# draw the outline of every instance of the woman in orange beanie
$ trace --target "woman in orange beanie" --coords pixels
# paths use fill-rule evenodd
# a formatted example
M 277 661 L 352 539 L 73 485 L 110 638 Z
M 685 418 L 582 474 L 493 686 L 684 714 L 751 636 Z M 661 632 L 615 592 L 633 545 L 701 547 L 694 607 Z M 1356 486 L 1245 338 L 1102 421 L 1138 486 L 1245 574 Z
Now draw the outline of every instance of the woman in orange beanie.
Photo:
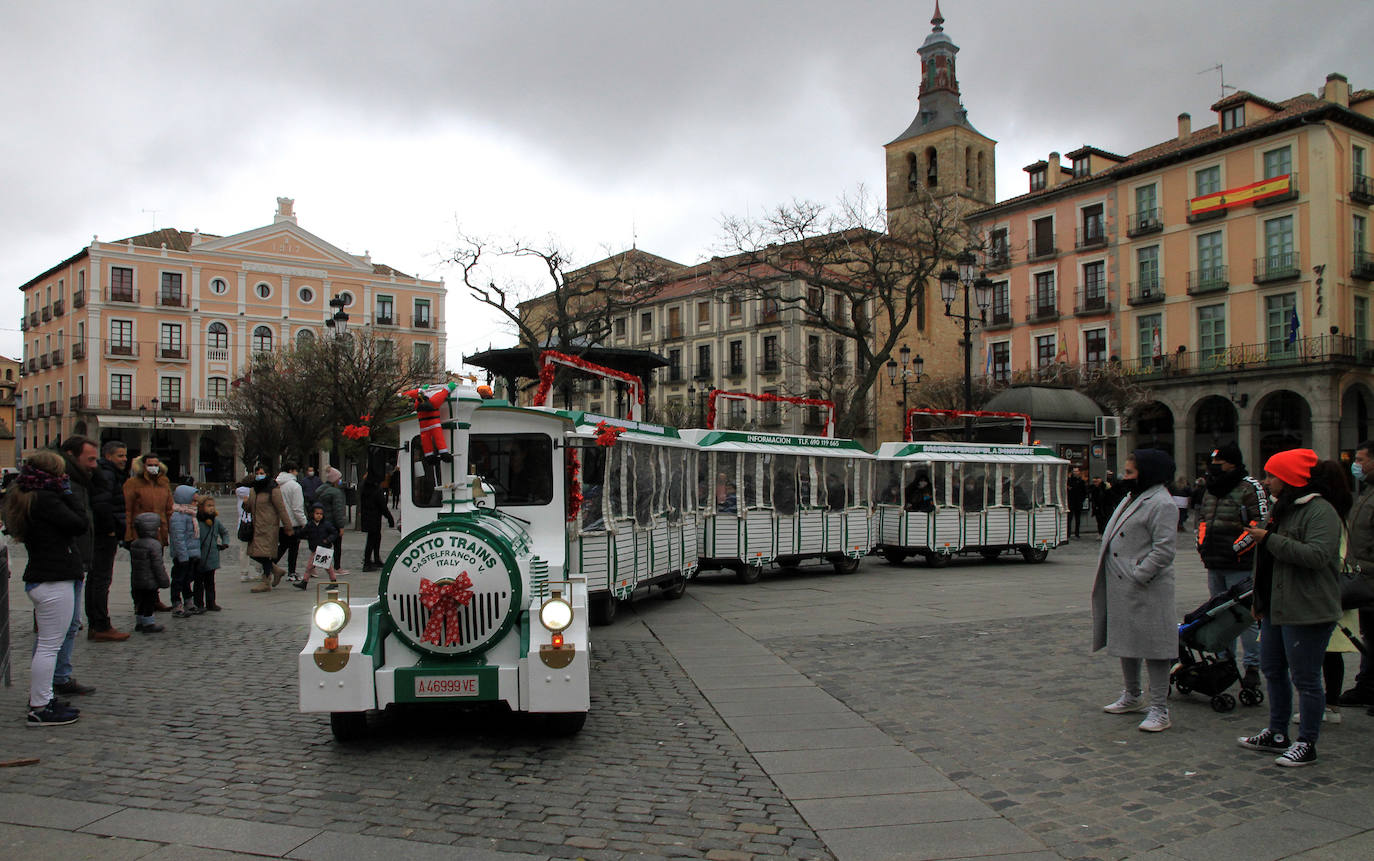
M 1280 754 L 1275 761 L 1279 766 L 1306 766 L 1316 761 L 1316 747 L 1325 705 L 1322 675 L 1324 654 L 1341 611 L 1339 580 L 1342 517 L 1325 495 L 1333 493 L 1312 476 L 1319 459 L 1311 449 L 1295 449 L 1274 454 L 1266 463 L 1264 485 L 1275 501 L 1268 524 L 1247 527 L 1247 531 L 1257 542 L 1254 582 L 1253 612 L 1261 624 L 1261 670 L 1265 678 L 1270 709 L 1268 728 L 1237 741 L 1243 747 Z M 1293 708 L 1292 689 L 1298 689 L 1299 728 L 1296 741 L 1286 735 Z

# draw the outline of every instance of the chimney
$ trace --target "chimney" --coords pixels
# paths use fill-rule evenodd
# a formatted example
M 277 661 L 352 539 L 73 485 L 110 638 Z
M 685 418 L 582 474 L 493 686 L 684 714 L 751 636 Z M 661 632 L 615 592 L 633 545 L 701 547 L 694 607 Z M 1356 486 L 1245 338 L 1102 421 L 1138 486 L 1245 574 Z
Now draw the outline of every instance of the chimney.
M 294 199 L 283 197 L 277 197 L 277 210 L 274 219 L 274 223 L 288 221 L 292 223 L 296 223 L 296 218 L 293 211 L 294 203 Z
M 1056 152 L 1050 152 L 1047 159 L 1048 163 L 1046 179 L 1046 189 L 1053 188 L 1060 183 L 1062 175 L 1062 165 L 1060 159 L 1060 153 Z
M 1189 113 L 1185 112 L 1178 115 L 1178 141 L 1185 141 L 1191 136 L 1191 117 Z
M 1323 99 L 1343 107 L 1349 107 L 1350 86 L 1346 77 L 1338 73 L 1332 73 L 1327 76 L 1326 81 L 1319 94 Z

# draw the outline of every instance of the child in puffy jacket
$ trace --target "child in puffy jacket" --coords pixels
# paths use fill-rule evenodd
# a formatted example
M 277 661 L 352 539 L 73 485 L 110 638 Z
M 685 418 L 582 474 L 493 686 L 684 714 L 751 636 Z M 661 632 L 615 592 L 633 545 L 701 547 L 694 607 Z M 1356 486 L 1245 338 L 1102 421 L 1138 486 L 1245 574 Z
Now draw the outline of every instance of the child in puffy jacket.
M 169 537 L 173 558 L 171 577 L 172 616 L 184 618 L 204 611 L 193 604 L 193 593 L 201 551 L 199 527 L 196 518 L 196 507 L 197 495 L 194 486 L 180 485 L 173 491 L 173 510 L 169 525 Z
M 311 507 L 303 532 L 310 548 L 310 556 L 303 579 L 292 583 L 296 588 L 304 590 L 311 576 L 318 570 L 325 570 L 329 573 L 331 582 L 336 582 L 335 570 L 331 569 L 318 569 L 313 565 L 315 552 L 321 546 L 333 548 L 339 532 L 326 515 L 324 505 L 317 503 Z
M 136 538 L 129 546 L 131 562 L 131 590 L 135 608 L 136 620 L 135 631 L 142 633 L 160 633 L 166 629 L 156 622 L 154 614 L 158 601 L 158 589 L 170 586 L 170 580 L 163 561 L 163 546 L 158 538 L 162 523 L 160 516 L 150 511 L 135 516 L 133 524 Z
M 220 553 L 229 547 L 229 533 L 225 525 L 218 520 L 215 500 L 207 495 L 199 500 L 196 515 L 200 530 L 200 554 L 198 572 L 193 588 L 194 606 L 200 611 L 219 611 L 223 609 L 217 604 L 215 579 L 220 563 Z

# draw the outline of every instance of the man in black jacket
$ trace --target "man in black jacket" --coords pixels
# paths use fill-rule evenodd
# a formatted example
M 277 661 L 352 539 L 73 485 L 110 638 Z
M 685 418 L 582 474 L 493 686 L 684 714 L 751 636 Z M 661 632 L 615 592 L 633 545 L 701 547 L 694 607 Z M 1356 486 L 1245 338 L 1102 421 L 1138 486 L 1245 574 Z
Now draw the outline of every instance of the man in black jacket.
M 1088 487 L 1079 467 L 1074 465 L 1067 482 L 1068 524 L 1067 530 L 1069 537 L 1081 537 L 1081 526 L 1082 514 L 1088 493 Z
M 1261 527 L 1269 520 L 1268 494 L 1256 479 L 1248 475 L 1242 454 L 1237 444 L 1232 442 L 1213 450 L 1206 480 L 1206 492 L 1200 509 L 1197 530 L 1197 547 L 1208 573 L 1209 594 L 1214 598 L 1250 577 L 1254 561 L 1254 545 L 1246 540 L 1245 527 L 1252 523 Z M 1244 649 L 1242 686 L 1257 689 L 1260 684 L 1259 666 L 1258 623 L 1244 630 L 1240 638 Z M 1230 650 L 1234 656 L 1234 642 Z
M 88 627 L 88 640 L 103 642 L 120 642 L 128 639 L 130 635 L 113 627 L 108 610 L 108 600 L 116 554 L 126 529 L 125 502 L 122 488 L 129 475 L 127 469 L 127 448 L 122 441 L 109 440 L 101 448 L 101 455 L 92 482 L 91 507 L 94 523 L 94 553 L 85 591 L 85 604 Z
M 83 572 L 89 576 L 93 560 L 91 493 L 98 457 L 98 445 L 85 436 L 73 435 L 62 440 L 60 451 L 66 462 L 66 471 L 70 481 L 70 489 L 76 509 L 84 513 L 87 521 L 84 532 L 76 536 L 76 545 L 80 554 Z M 71 659 L 75 636 L 80 626 L 80 603 L 83 584 L 79 580 L 76 586 L 77 593 L 71 621 L 65 640 L 58 653 L 53 679 L 53 690 L 67 696 L 93 694 L 96 688 L 80 684 L 74 677 Z

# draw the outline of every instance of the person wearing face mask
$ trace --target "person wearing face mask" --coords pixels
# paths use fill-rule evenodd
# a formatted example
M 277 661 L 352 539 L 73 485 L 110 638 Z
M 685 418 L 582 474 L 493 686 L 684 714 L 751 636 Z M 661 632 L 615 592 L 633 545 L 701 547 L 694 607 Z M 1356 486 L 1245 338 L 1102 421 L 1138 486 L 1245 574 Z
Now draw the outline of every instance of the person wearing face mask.
M 1348 542 L 1347 560 L 1352 566 L 1358 566 L 1366 577 L 1374 578 L 1374 440 L 1367 440 L 1357 447 L 1350 469 L 1356 483 L 1356 497 L 1347 518 Z M 1358 673 L 1353 687 L 1343 692 L 1340 697 L 1340 705 L 1370 707 L 1369 713 L 1374 716 L 1374 661 L 1362 654 Z M 1359 610 L 1360 639 L 1365 643 L 1374 643 L 1374 608 Z
M 249 590 L 254 593 L 268 592 L 279 584 L 286 571 L 273 563 L 278 554 L 280 536 L 294 537 L 293 520 L 280 488 L 263 467 L 259 465 L 255 470 L 250 496 L 242 504 L 242 509 L 252 514 L 252 529 L 253 537 L 247 549 L 247 556 L 261 566 L 262 579 Z
M 123 494 L 125 499 L 126 525 L 124 540 L 131 543 L 138 538 L 134 526 L 134 518 L 141 513 L 158 514 L 161 524 L 156 537 L 165 548 L 168 543 L 168 529 L 173 506 L 172 490 L 170 482 L 163 472 L 160 460 L 156 454 L 150 452 L 135 458 L 131 466 L 131 477 L 124 483 Z M 171 606 L 161 601 L 160 597 L 156 600 L 155 610 L 163 612 L 171 610 Z
M 1253 542 L 1242 538 L 1246 526 L 1252 523 L 1263 525 L 1269 517 L 1268 494 L 1258 480 L 1249 475 L 1238 444 L 1230 442 L 1214 450 L 1211 456 L 1196 534 L 1196 544 L 1208 577 L 1208 590 L 1211 597 L 1221 595 L 1251 576 L 1254 561 Z M 1261 684 L 1260 670 L 1259 627 L 1257 622 L 1240 634 L 1243 648 L 1242 683 L 1243 688 L 1258 689 Z M 1233 642 L 1228 652 L 1231 657 L 1237 657 Z
M 1107 524 L 1102 541 L 1092 592 L 1093 652 L 1105 648 L 1108 654 L 1120 658 L 1124 684 L 1120 698 L 1102 709 L 1111 715 L 1148 711 L 1138 730 L 1157 733 L 1171 727 L 1167 704 L 1170 668 L 1178 654 L 1174 572 L 1177 511 L 1168 486 L 1175 472 L 1174 459 L 1164 451 L 1139 448 L 1127 460 L 1119 486 L 1127 493 Z M 1142 664 L 1148 669 L 1149 699 L 1144 694 L 1141 676 Z

